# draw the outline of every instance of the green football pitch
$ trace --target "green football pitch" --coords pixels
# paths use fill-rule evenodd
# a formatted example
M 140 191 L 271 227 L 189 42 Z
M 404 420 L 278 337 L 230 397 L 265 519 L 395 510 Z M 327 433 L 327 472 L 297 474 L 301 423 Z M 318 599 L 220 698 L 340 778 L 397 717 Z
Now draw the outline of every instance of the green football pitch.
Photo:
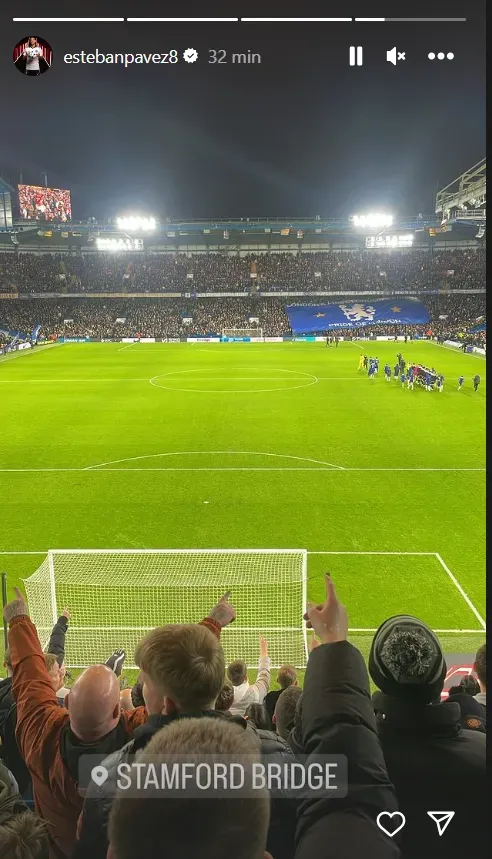
M 323 571 L 330 571 L 348 611 L 352 638 L 366 654 L 372 631 L 385 617 L 397 613 L 417 614 L 438 631 L 446 652 L 474 652 L 484 637 L 485 565 L 485 360 L 429 342 L 363 344 L 366 352 L 380 357 L 380 375 L 373 381 L 357 368 L 362 345 L 348 342 L 329 349 L 322 343 L 239 344 L 69 344 L 45 347 L 0 358 L 0 481 L 2 489 L 0 524 L 0 570 L 7 572 L 9 589 L 34 572 L 49 549 L 122 548 L 296 548 L 308 550 L 308 599 L 323 599 Z M 387 359 L 392 368 L 400 349 L 406 360 L 436 367 L 445 377 L 444 392 L 402 389 L 399 382 L 386 383 L 381 369 Z M 477 371 L 483 379 L 477 393 L 473 390 L 472 377 Z M 457 391 L 457 378 L 465 375 L 463 390 Z M 283 597 L 272 588 L 272 605 Z

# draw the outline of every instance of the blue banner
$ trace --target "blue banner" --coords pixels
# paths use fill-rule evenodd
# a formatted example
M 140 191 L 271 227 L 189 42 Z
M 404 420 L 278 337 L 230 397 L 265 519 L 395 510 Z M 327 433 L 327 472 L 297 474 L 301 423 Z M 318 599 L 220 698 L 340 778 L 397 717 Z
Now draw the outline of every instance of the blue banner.
M 363 327 L 375 324 L 420 324 L 429 322 L 429 313 L 423 303 L 417 299 L 405 298 L 390 299 L 369 301 L 349 301 L 345 303 L 304 306 L 288 305 L 286 309 L 291 327 L 294 334 L 302 334 L 337 329 L 350 329 Z
M 469 333 L 479 333 L 485 331 L 486 331 L 486 324 L 485 322 L 476 325 L 469 329 Z
M 41 324 L 37 324 L 32 331 L 31 336 L 31 338 L 30 338 L 32 342 L 37 342 L 38 336 L 41 328 Z

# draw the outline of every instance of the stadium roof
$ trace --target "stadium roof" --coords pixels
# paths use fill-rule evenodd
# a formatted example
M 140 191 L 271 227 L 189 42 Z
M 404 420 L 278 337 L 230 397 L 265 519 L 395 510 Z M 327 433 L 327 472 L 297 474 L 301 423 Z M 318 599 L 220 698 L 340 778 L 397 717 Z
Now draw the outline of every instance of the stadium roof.
M 437 193 L 435 211 L 445 219 L 452 217 L 479 222 L 485 220 L 486 194 L 486 158 L 483 158 L 471 168 L 462 174 Z
M 7 193 L 16 194 L 15 189 L 4 180 L 0 177 L 0 193 Z

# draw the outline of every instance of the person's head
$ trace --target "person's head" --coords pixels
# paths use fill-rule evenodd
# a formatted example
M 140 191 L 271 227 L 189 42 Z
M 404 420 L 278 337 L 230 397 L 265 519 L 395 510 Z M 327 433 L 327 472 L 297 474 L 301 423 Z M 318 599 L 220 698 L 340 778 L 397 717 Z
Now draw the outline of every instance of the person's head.
M 136 708 L 140 706 L 145 706 L 145 703 L 142 692 L 142 683 L 140 677 L 132 687 L 131 692 L 131 698 L 133 706 Z
M 38 817 L 29 811 L 28 807 L 18 793 L 17 787 L 10 772 L 0 761 L 0 856 L 4 859 L 47 859 L 48 853 L 48 838 L 46 824 Z
M 215 710 L 224 713 L 229 711 L 234 701 L 234 688 L 231 683 L 226 681 L 222 687 L 215 703 Z
M 369 657 L 369 673 L 376 686 L 385 694 L 412 705 L 425 705 L 439 700 L 444 684 L 446 673 L 446 666 L 439 640 L 431 629 L 423 621 L 411 616 L 399 615 L 387 619 L 378 629 L 373 639 Z
M 198 799 L 189 791 L 176 797 L 168 795 L 162 799 L 155 794 L 150 798 L 134 796 L 136 791 L 126 791 L 116 798 L 110 814 L 108 859 L 133 859 L 137 856 L 155 857 L 164 852 L 175 859 L 187 859 L 196 854 L 202 859 L 230 859 L 231 851 L 236 859 L 266 859 L 265 847 L 269 822 L 269 800 L 267 791 L 257 790 L 254 797 L 228 796 L 214 796 L 210 790 L 203 789 Z M 254 734 L 226 719 L 206 718 L 177 720 L 157 732 L 138 758 L 139 764 L 166 761 L 168 769 L 184 760 L 198 764 L 208 760 L 227 758 L 236 761 L 246 756 L 250 763 L 260 763 L 259 747 Z M 133 774 L 133 785 L 137 782 Z
M 282 691 L 277 700 L 273 717 L 273 721 L 277 732 L 283 739 L 288 740 L 289 734 L 294 729 L 296 712 L 302 693 L 301 687 L 293 685 Z
M 38 45 L 38 41 L 36 37 L 29 37 L 29 43 L 28 41 L 29 47 L 34 47 Z
M 298 678 L 296 669 L 292 666 L 287 664 L 281 666 L 277 674 L 277 682 L 283 691 L 284 690 L 291 686 L 297 686 L 298 682 Z
M 74 733 L 82 742 L 93 743 L 105 736 L 118 725 L 121 714 L 120 693 L 118 679 L 112 670 L 106 665 L 93 665 L 88 668 L 77 678 L 65 699 L 65 704 L 68 709 L 70 718 L 70 725 Z
M 465 693 L 474 696 L 480 692 L 480 686 L 478 681 L 473 675 L 469 674 L 462 677 L 459 684 L 459 689 L 461 693 Z
M 3 664 L 6 670 L 8 677 L 11 677 L 13 673 L 13 669 L 12 665 L 10 651 L 10 647 L 5 650 L 4 660 Z
M 47 828 L 43 820 L 27 809 L 26 811 L 11 817 L 4 823 L 0 822 L 0 854 L 3 859 L 47 859 L 49 850 L 49 842 Z
M 51 683 L 54 691 L 57 692 L 63 685 L 65 674 L 65 670 L 60 668 L 57 655 L 50 653 L 45 653 L 44 656 L 47 669 L 50 676 Z
M 486 692 L 486 644 L 484 643 L 478 650 L 476 654 L 474 666 L 474 670 L 477 676 L 481 691 Z
M 241 686 L 247 679 L 247 666 L 245 662 L 241 660 L 236 660 L 227 666 L 227 675 L 233 686 Z
M 120 699 L 121 709 L 127 712 L 132 712 L 135 708 L 132 701 L 132 690 L 129 688 L 124 688 L 120 693 Z
M 203 625 L 191 624 L 187 625 L 169 625 L 157 628 L 148 633 L 137 646 L 135 660 L 140 669 L 144 700 L 150 714 L 168 714 L 175 711 L 190 713 L 213 709 L 224 681 L 225 669 L 223 650 L 217 637 Z
M 263 704 L 257 703 L 251 703 L 246 709 L 245 714 L 245 718 L 257 728 L 267 730 L 272 730 L 272 725 L 268 714 Z

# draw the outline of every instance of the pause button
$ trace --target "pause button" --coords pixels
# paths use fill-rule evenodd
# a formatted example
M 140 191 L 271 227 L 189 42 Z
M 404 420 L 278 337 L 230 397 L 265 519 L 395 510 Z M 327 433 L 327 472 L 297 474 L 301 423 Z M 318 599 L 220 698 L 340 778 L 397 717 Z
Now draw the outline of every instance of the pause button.
M 363 48 L 360 46 L 350 46 L 349 53 L 349 62 L 350 66 L 363 66 Z

